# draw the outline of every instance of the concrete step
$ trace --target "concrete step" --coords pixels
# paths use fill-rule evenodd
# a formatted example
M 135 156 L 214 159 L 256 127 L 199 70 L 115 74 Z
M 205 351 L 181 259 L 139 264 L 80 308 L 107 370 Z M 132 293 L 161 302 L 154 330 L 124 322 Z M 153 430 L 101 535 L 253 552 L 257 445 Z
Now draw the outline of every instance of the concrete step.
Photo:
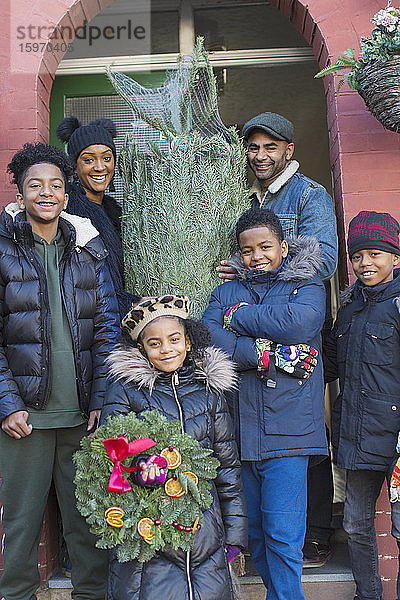
M 71 600 L 71 594 L 72 588 L 71 579 L 66 577 L 62 575 L 57 575 L 49 579 L 47 588 L 42 589 L 37 592 L 38 600 Z
M 353 600 L 355 592 L 355 586 L 351 570 L 349 566 L 349 560 L 346 539 L 337 535 L 332 557 L 323 567 L 317 568 L 303 568 L 302 581 L 304 592 L 307 600 Z M 251 562 L 250 557 L 246 556 L 245 565 L 245 576 L 237 578 L 239 584 L 238 597 L 248 600 L 265 600 L 266 590 L 256 570 Z
M 343 574 L 334 576 L 319 576 L 303 575 L 302 581 L 306 600 L 353 600 L 355 592 L 355 587 L 354 582 L 351 577 L 347 577 Z M 238 594 L 238 598 L 249 600 L 265 600 L 266 594 L 266 590 L 260 577 L 244 576 L 239 579 Z M 71 600 L 71 583 L 69 579 L 58 577 L 54 577 L 49 582 L 49 587 L 40 591 L 37 595 L 40 600 Z
M 353 600 L 355 593 L 355 586 L 354 581 L 326 581 L 322 582 L 303 582 L 303 588 L 306 600 Z M 266 589 L 260 581 L 254 581 L 259 578 L 243 578 L 240 584 L 238 598 L 249 600 L 265 600 L 266 596 Z
M 336 543 L 332 557 L 323 567 L 303 569 L 302 582 L 306 600 L 353 600 L 355 593 L 355 585 L 350 568 L 347 547 L 346 543 Z M 261 579 L 248 558 L 245 565 L 245 575 L 237 578 L 237 590 L 239 598 L 249 600 L 265 600 L 266 590 Z M 48 583 L 49 587 L 39 593 L 39 600 L 71 600 L 71 580 L 59 575 L 50 579 Z
M 302 582 L 306 600 L 353 600 L 355 593 L 355 586 L 351 570 L 349 566 L 349 560 L 347 544 L 343 543 L 336 543 L 331 559 L 323 567 L 317 568 L 309 568 L 303 569 Z M 250 560 L 246 558 L 246 562 L 245 567 L 246 575 L 236 579 L 239 583 L 238 597 L 248 600 L 265 600 L 266 590 L 262 582 Z

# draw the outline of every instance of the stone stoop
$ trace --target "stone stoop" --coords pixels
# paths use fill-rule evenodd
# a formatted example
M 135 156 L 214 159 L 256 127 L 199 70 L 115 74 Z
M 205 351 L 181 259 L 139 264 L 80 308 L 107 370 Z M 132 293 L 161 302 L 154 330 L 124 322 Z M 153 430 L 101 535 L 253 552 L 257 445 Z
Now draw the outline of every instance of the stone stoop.
M 306 600 L 353 600 L 355 595 L 355 584 L 352 575 L 342 574 L 344 575 L 337 575 L 331 578 L 311 577 L 307 580 L 307 576 L 303 576 L 302 580 L 303 584 L 303 589 L 305 594 Z
M 355 592 L 355 584 L 350 574 L 345 573 L 321 576 L 304 574 L 302 578 L 306 600 L 353 600 Z M 238 585 L 237 589 L 238 595 L 238 600 L 265 600 L 266 594 L 266 590 L 259 576 L 245 576 L 237 579 Z M 71 583 L 69 578 L 56 577 L 49 580 L 49 588 L 41 589 L 37 594 L 39 600 L 71 600 Z
M 306 600 L 353 600 L 355 593 L 355 585 L 349 563 L 347 544 L 339 542 L 335 544 L 332 558 L 323 567 L 303 569 L 302 582 Z M 245 576 L 234 577 L 235 587 L 238 600 L 265 600 L 266 590 L 262 582 L 250 560 L 249 556 L 245 556 L 244 567 Z M 71 600 L 71 579 L 61 576 L 51 578 L 48 582 L 48 587 L 39 591 L 37 595 L 39 600 Z
M 62 576 L 57 576 L 49 579 L 48 583 L 48 587 L 40 589 L 36 594 L 39 600 L 71 600 L 71 593 L 72 587 L 70 578 Z
M 353 600 L 355 593 L 355 585 L 353 579 L 345 574 L 342 576 L 335 576 L 335 578 L 325 578 L 314 576 L 310 577 L 306 575 L 302 577 L 303 587 L 306 600 Z M 266 589 L 262 583 L 261 578 L 257 577 L 245 577 L 240 577 L 238 600 L 246 599 L 247 600 L 265 600 L 266 594 Z
M 336 536 L 336 541 L 331 559 L 322 567 L 318 568 L 309 568 L 303 569 L 302 580 L 303 588 L 306 600 L 353 600 L 355 593 L 355 585 L 351 570 L 349 566 L 349 559 L 347 545 L 339 536 Z M 245 556 L 245 576 L 234 578 L 238 584 L 237 592 L 238 600 L 265 600 L 266 590 L 257 572 L 252 564 L 249 556 Z

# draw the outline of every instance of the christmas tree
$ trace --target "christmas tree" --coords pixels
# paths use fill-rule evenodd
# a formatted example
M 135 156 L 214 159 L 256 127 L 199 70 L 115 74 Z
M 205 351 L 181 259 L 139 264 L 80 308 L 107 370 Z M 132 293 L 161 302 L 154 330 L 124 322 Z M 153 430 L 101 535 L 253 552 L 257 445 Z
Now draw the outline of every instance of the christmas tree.
M 132 131 L 127 134 L 120 156 L 119 166 L 124 185 L 122 229 L 127 288 L 145 297 L 170 293 L 184 293 L 192 299 L 194 316 L 200 315 L 206 307 L 212 289 L 221 282 L 215 270 L 221 259 L 227 259 L 234 251 L 234 225 L 239 215 L 248 208 L 245 172 L 245 151 L 235 128 L 227 128 L 221 120 L 218 109 L 216 80 L 200 38 L 191 56 L 179 60 L 176 68 L 168 73 L 164 85 L 156 89 L 146 89 L 122 73 L 108 72 L 112 85 L 133 111 Z

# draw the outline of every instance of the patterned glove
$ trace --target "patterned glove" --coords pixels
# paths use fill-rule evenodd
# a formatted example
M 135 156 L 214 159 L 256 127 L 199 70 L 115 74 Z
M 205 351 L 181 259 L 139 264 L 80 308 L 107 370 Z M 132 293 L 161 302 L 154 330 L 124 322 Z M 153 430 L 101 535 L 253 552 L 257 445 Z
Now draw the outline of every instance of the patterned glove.
M 298 379 L 308 379 L 311 375 L 317 364 L 318 351 L 309 345 L 301 344 L 288 346 L 277 344 L 275 353 L 277 369 L 282 371 L 289 375 Z
M 392 474 L 390 482 L 390 502 L 394 503 L 395 502 L 400 501 L 400 457 L 397 461 Z
M 318 351 L 309 345 L 301 344 L 288 346 L 274 343 L 270 340 L 261 338 L 257 338 L 255 341 L 257 351 L 258 365 L 258 370 L 262 376 L 262 370 L 268 369 L 271 387 L 276 387 L 272 384 L 273 366 L 280 371 L 284 372 L 288 375 L 300 379 L 308 379 L 312 373 L 317 364 Z M 274 357 L 274 365 L 270 365 L 270 359 Z
M 231 327 L 231 322 L 234 314 L 240 307 L 244 306 L 248 306 L 249 304 L 245 302 L 241 302 L 231 307 L 225 312 L 224 317 L 223 319 L 224 323 L 223 327 L 235 333 L 236 333 Z

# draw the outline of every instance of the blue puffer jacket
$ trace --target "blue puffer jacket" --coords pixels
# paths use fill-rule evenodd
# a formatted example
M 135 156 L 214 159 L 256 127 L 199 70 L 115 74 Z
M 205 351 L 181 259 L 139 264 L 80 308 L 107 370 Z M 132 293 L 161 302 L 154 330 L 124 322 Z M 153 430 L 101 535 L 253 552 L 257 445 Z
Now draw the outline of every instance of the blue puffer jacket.
M 332 406 L 332 438 L 335 460 L 340 467 L 352 470 L 387 470 L 396 455 L 396 446 L 400 425 L 400 269 L 394 271 L 394 279 L 386 284 L 370 287 L 365 286 L 358 281 L 341 295 L 341 305 L 335 325 L 324 350 L 326 381 L 332 381 L 339 377 L 340 393 Z
M 0 222 L 0 423 L 11 413 L 30 407 L 40 410 L 46 408 L 51 388 L 51 358 L 50 335 L 51 319 L 44 266 L 35 248 L 31 226 L 25 219 L 25 214 L 13 202 L 2 211 Z M 106 251 L 95 229 L 87 219 L 61 213 L 59 223 L 65 242 L 65 249 L 60 262 L 61 286 L 64 305 L 71 331 L 77 379 L 78 397 L 83 416 L 87 417 L 89 411 L 101 408 L 106 386 L 106 369 L 105 360 L 114 346 L 115 341 L 120 332 L 117 301 L 108 269 L 105 264 Z
M 254 341 L 256 337 L 267 338 L 286 345 L 306 343 L 321 351 L 320 332 L 324 321 L 325 309 L 325 292 L 323 283 L 317 273 L 319 266 L 320 254 L 318 242 L 313 238 L 295 238 L 290 244 L 290 255 L 276 271 L 263 272 L 256 270 L 244 272 L 238 279 L 223 284 L 215 289 L 203 317 L 212 333 L 214 344 L 220 347 L 232 357 L 240 372 L 240 389 L 230 400 L 240 444 L 242 460 L 260 460 L 273 457 L 327 454 L 324 420 L 324 389 L 321 355 L 311 377 L 307 380 L 300 380 L 280 372 L 276 373 L 276 388 L 269 388 L 256 372 L 257 358 Z M 237 335 L 223 328 L 223 316 L 226 310 L 239 302 L 246 302 L 252 305 L 239 308 L 234 314 L 231 324 Z

